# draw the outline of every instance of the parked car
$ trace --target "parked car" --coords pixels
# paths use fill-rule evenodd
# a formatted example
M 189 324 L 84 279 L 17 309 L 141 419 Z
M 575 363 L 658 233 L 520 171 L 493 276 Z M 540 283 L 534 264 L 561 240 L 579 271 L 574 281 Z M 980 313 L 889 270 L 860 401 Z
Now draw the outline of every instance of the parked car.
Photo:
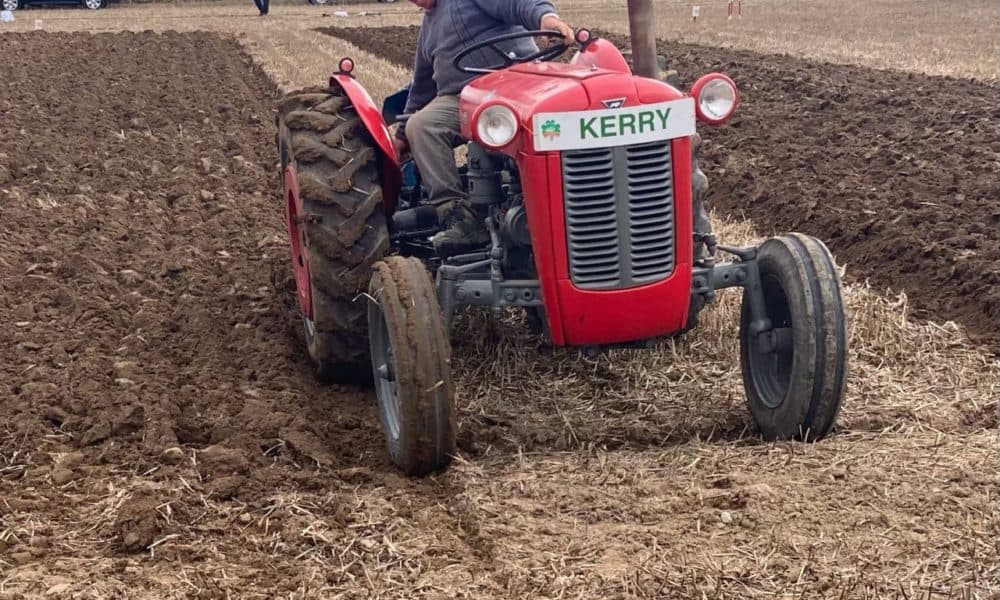
M 4 10 L 12 10 L 21 9 L 31 5 L 79 5 L 94 10 L 105 8 L 110 0 L 0 0 L 0 6 Z

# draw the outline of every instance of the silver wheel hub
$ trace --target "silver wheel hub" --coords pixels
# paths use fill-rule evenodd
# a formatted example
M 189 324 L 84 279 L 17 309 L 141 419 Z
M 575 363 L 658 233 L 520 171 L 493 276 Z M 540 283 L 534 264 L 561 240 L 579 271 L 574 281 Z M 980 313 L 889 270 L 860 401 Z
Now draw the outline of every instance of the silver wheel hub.
M 395 373 L 393 352 L 384 314 L 379 307 L 379 318 L 370 322 L 371 357 L 375 378 L 376 394 L 382 419 L 386 432 L 391 439 L 398 440 L 400 436 L 400 412 L 399 391 Z
M 102 0 L 84 0 L 86 8 L 97 10 L 101 7 Z
M 4 10 L 12 11 L 17 9 L 18 4 L 18 0 L 3 0 L 2 5 Z

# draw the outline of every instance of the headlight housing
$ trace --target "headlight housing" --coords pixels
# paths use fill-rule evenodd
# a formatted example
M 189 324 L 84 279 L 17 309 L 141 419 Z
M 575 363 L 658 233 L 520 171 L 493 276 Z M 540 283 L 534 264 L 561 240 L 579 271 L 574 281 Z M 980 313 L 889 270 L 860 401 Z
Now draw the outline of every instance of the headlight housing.
M 691 89 L 691 94 L 695 99 L 696 114 L 699 120 L 710 125 L 720 125 L 727 121 L 735 111 L 739 101 L 738 91 L 734 82 L 726 75 L 719 73 L 710 73 L 699 78 Z
M 518 132 L 518 124 L 517 117 L 511 109 L 503 105 L 496 104 L 485 107 L 481 110 L 476 118 L 475 131 L 479 142 L 491 148 L 500 148 L 509 144 L 516 136 Z

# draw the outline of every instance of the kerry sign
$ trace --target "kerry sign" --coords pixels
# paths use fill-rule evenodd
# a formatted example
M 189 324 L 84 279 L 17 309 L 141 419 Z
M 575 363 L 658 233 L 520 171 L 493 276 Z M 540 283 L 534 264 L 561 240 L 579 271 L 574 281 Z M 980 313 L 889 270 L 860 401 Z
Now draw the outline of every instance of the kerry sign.
M 618 146 L 658 141 L 693 135 L 695 131 L 694 98 L 683 98 L 677 100 L 638 106 L 601 110 L 536 114 L 533 119 L 533 138 L 535 151 L 555 151 Z

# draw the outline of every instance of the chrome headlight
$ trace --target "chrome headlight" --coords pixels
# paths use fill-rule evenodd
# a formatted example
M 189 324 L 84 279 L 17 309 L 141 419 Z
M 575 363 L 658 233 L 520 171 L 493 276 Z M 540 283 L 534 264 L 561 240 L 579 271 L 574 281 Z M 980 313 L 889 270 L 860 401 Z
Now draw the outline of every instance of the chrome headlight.
M 499 105 L 494 105 L 484 108 L 479 114 L 475 125 L 477 136 L 480 142 L 490 147 L 498 148 L 508 145 L 515 137 L 518 130 L 517 118 L 514 112 L 505 106 Z
M 700 121 L 713 125 L 722 124 L 732 116 L 738 104 L 738 93 L 735 83 L 728 77 L 719 73 L 713 73 L 701 77 L 692 88 L 691 94 L 696 99 L 696 111 Z

